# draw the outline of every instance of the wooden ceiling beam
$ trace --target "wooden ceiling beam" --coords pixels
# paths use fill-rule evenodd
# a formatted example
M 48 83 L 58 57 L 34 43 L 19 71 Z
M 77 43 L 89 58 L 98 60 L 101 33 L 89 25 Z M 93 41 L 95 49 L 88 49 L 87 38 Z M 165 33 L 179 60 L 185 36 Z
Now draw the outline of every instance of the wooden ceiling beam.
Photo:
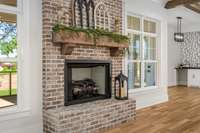
M 12 6 L 16 6 L 17 4 L 17 0 L 0 0 L 0 4 L 3 4 Z
M 189 4 L 192 6 L 199 9 L 200 11 L 200 3 L 197 3 L 193 4 Z
M 185 7 L 195 12 L 200 14 L 200 8 L 195 8 L 194 6 L 190 5 L 184 5 Z
M 172 1 L 168 1 L 165 6 L 166 9 L 176 8 L 174 7 L 182 5 L 187 5 L 196 3 L 200 2 L 200 0 L 170 0 Z

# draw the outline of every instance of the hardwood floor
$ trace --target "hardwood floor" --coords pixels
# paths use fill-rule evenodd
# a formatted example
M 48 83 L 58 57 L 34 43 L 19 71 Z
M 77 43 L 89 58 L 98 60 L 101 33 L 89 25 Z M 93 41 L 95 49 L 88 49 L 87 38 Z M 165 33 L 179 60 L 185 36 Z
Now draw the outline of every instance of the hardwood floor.
M 145 109 L 139 110 L 137 111 L 136 120 L 119 126 L 119 127 L 110 130 L 102 133 L 200 133 L 200 88 L 194 88 L 178 87 L 174 87 L 169 89 L 169 97 L 170 101 L 169 102 L 154 106 Z

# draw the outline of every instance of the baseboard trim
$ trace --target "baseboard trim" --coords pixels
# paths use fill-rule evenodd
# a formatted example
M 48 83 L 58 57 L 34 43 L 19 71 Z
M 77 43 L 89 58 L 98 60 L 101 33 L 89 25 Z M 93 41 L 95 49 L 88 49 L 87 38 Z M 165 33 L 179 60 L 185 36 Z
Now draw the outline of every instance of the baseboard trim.
M 175 85 L 173 86 L 168 86 L 168 88 L 172 88 L 179 87 L 187 87 L 187 85 Z
M 169 101 L 168 97 L 166 96 L 164 97 L 160 97 L 156 100 L 153 100 L 148 103 L 149 104 L 145 103 L 140 104 L 142 105 L 137 105 L 137 101 L 136 104 L 136 110 L 139 110 L 147 108 L 153 106 L 161 104 Z
M 173 88 L 178 86 L 176 85 L 172 85 L 174 86 L 168 86 L 168 88 Z

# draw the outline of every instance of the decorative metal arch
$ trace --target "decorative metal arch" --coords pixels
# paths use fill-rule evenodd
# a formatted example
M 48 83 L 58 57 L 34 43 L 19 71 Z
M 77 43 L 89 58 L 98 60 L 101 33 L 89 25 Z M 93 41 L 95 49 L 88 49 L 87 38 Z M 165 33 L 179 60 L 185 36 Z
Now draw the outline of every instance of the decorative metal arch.
M 102 28 L 110 31 L 110 14 L 108 9 L 106 5 L 102 2 L 101 2 L 97 4 L 94 11 L 95 21 L 95 28 Z
M 95 5 L 93 1 L 94 0 L 89 0 L 87 4 L 87 9 L 88 7 L 87 13 L 87 17 L 88 21 L 87 19 L 88 23 L 87 22 L 88 25 L 86 26 L 94 28 L 95 24 L 94 15 Z M 90 11 L 92 14 L 90 19 Z
M 95 8 L 93 0 L 73 0 L 72 3 L 72 16 L 73 26 L 79 26 L 83 27 L 84 25 L 83 15 L 85 12 L 86 16 L 86 20 L 85 20 L 87 25 L 86 25 L 89 29 L 89 27 L 93 27 L 94 29 L 94 8 Z M 76 14 L 78 8 L 79 15 L 78 13 L 79 17 L 78 15 L 80 22 L 80 24 L 77 24 L 76 19 L 77 21 Z M 90 13 L 92 14 L 90 19 Z M 85 6 L 85 11 L 83 10 L 84 8 Z

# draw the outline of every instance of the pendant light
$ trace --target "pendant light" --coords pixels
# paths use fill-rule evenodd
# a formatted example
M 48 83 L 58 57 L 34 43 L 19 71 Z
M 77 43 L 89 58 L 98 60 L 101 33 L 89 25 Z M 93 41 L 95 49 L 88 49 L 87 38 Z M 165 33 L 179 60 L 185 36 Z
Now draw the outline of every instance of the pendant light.
M 177 31 L 178 32 L 174 33 L 174 40 L 177 42 L 184 42 L 184 35 L 185 34 L 181 33 L 182 21 L 182 17 L 177 17 Z

